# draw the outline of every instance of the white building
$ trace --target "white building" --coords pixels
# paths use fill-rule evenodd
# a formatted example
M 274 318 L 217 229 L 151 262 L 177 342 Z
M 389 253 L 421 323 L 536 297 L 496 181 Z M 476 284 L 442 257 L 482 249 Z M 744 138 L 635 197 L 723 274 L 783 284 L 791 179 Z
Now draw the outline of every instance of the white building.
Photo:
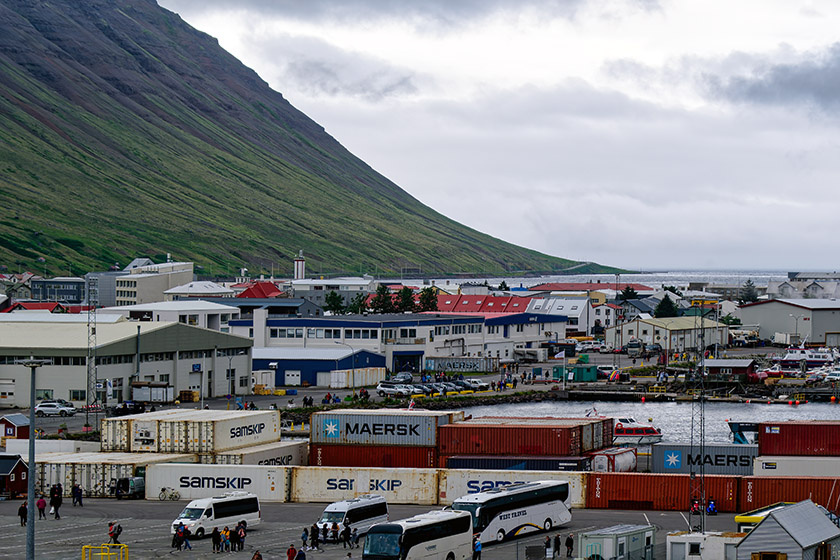
M 129 274 L 117 277 L 115 281 L 116 301 L 117 306 L 141 304 L 164 301 L 164 291 L 191 282 L 193 278 L 193 262 L 168 262 L 159 264 L 148 264 L 131 268 Z
M 719 532 L 696 533 L 687 531 L 667 534 L 667 543 L 666 560 L 736 560 L 737 546 L 747 533 Z
M 366 296 L 375 292 L 378 286 L 377 281 L 371 276 L 366 275 L 362 277 L 350 277 L 327 279 L 309 279 L 293 280 L 289 282 L 293 291 L 293 297 L 306 299 L 322 307 L 325 305 L 325 295 L 332 291 L 342 296 L 346 306 L 358 293 Z
M 104 308 L 97 311 L 98 315 L 107 314 L 117 314 L 129 319 L 141 321 L 157 321 L 178 322 L 192 326 L 200 327 L 225 333 L 229 332 L 229 322 L 240 318 L 240 310 L 236 307 L 200 300 L 182 300 Z
M 630 340 L 636 338 L 647 344 L 659 343 L 666 353 L 693 351 L 716 343 L 723 345 L 728 343 L 728 326 L 709 319 L 702 320 L 698 317 L 675 317 L 671 318 L 658 318 L 637 319 L 622 323 L 618 326 L 606 329 L 606 345 L 615 348 L 619 348 Z
M 799 334 L 799 340 L 804 340 L 808 343 L 834 347 L 840 346 L 840 300 L 834 299 L 775 299 L 746 304 L 740 307 L 741 321 L 747 325 L 759 325 L 759 338 L 773 340 L 776 332 L 781 333 Z
M 194 281 L 164 291 L 164 300 L 169 301 L 190 298 L 208 298 L 212 297 L 227 298 L 231 298 L 235 296 L 234 290 L 210 281 Z

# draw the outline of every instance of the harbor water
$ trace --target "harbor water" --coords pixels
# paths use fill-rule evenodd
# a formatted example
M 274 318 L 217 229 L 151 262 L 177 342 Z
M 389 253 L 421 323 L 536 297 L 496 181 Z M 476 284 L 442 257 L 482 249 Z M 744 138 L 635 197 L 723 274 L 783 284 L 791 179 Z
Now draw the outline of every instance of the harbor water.
M 639 423 L 652 424 L 663 432 L 663 442 L 676 443 L 687 443 L 691 440 L 692 404 L 688 402 L 644 403 L 602 402 L 551 402 L 511 404 L 466 408 L 465 413 L 475 418 L 486 416 L 559 417 L 581 417 L 594 407 L 598 414 L 614 417 L 634 417 Z M 761 422 L 791 420 L 840 420 L 840 405 L 824 403 L 811 403 L 794 406 L 783 404 L 769 404 L 756 402 L 745 404 L 706 402 L 705 407 L 705 443 L 728 443 L 732 441 L 727 420 L 747 422 Z

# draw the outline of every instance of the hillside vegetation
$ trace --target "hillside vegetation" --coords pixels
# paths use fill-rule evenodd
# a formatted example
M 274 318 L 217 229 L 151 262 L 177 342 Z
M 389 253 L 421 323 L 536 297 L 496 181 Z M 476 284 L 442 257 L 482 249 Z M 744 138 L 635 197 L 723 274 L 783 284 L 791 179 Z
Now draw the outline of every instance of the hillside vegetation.
M 139 256 L 161 259 L 169 251 L 177 260 L 194 260 L 208 274 L 226 274 L 246 265 L 254 274 L 279 264 L 279 274 L 292 274 L 291 257 L 303 248 L 311 272 L 399 272 L 408 267 L 425 273 L 527 271 L 558 272 L 571 268 L 578 273 L 612 270 L 593 264 L 581 264 L 518 247 L 469 229 L 425 206 L 356 157 L 204 33 L 199 32 L 151 0 L 0 0 L 0 203 L 0 264 L 66 274 L 98 269 Z

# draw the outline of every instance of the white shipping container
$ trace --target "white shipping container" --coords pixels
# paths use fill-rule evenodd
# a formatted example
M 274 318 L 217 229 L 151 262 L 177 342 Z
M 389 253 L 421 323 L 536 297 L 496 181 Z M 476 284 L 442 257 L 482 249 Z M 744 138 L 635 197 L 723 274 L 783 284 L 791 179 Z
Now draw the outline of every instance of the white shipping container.
M 354 370 L 333 370 L 330 374 L 329 388 L 345 389 L 375 386 L 386 378 L 386 368 L 358 368 Z
M 79 483 L 88 497 L 111 497 L 111 488 L 118 478 L 137 476 L 139 470 L 156 463 L 195 463 L 198 459 L 197 455 L 185 454 L 156 454 L 144 453 L 140 454 L 120 453 L 45 453 L 36 455 L 36 469 L 37 473 L 36 486 L 40 492 L 48 494 L 50 486 L 61 483 L 65 497 L 69 495 L 74 483 Z
M 157 464 L 148 466 L 146 473 L 147 500 L 157 500 L 160 489 L 166 487 L 173 488 L 179 492 L 183 501 L 220 495 L 232 491 L 245 491 L 255 493 L 263 502 L 286 502 L 289 494 L 289 468 L 285 467 L 234 465 L 210 465 Z
M 589 454 L 592 460 L 591 465 L 591 470 L 597 472 L 635 472 L 637 469 L 637 452 L 636 448 L 611 448 Z
M 484 491 L 518 482 L 523 482 L 539 480 L 564 480 L 570 482 L 570 494 L 571 506 L 575 508 L 584 508 L 585 504 L 587 473 L 577 472 L 542 471 L 478 470 L 457 469 L 441 469 L 439 473 L 439 488 L 438 505 L 449 505 L 456 499 L 463 496 Z
M 132 441 L 134 433 L 133 421 L 140 420 L 146 425 L 153 421 L 176 416 L 182 416 L 195 412 L 195 409 L 168 409 L 159 411 L 111 418 L 103 418 L 100 427 L 102 447 L 102 451 L 115 451 L 128 452 L 132 451 Z M 134 446 L 139 450 L 146 445 L 141 441 Z
M 840 457 L 800 456 L 759 456 L 754 459 L 754 476 L 783 477 L 837 477 L 840 472 Z
M 284 441 L 227 451 L 221 453 L 200 455 L 200 463 L 209 464 L 231 464 L 277 466 L 304 466 L 308 464 L 308 442 L 303 440 Z
M 94 453 L 101 451 L 101 446 L 99 442 L 89 441 L 35 439 L 35 450 L 36 454 L 60 452 L 67 452 L 71 453 L 75 452 Z M 16 454 L 21 455 L 24 459 L 28 458 L 28 439 L 7 439 L 6 442 L 5 452 L 9 454 Z
M 436 469 L 329 467 L 292 467 L 291 502 L 331 502 L 340 501 L 372 493 L 382 495 L 389 504 L 405 504 L 432 505 L 437 504 L 438 473 Z

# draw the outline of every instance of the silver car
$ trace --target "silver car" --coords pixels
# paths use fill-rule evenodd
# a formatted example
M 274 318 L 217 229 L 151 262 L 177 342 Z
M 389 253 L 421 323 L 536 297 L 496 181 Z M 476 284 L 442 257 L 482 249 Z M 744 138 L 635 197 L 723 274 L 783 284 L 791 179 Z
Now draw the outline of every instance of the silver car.
M 397 385 L 380 383 L 376 389 L 377 393 L 382 397 L 389 396 L 406 397 L 412 394 L 413 391 L 404 385 Z
M 74 407 L 65 405 L 58 402 L 42 402 L 35 407 L 35 415 L 39 417 L 50 416 L 62 416 L 62 417 L 75 415 L 76 411 Z

